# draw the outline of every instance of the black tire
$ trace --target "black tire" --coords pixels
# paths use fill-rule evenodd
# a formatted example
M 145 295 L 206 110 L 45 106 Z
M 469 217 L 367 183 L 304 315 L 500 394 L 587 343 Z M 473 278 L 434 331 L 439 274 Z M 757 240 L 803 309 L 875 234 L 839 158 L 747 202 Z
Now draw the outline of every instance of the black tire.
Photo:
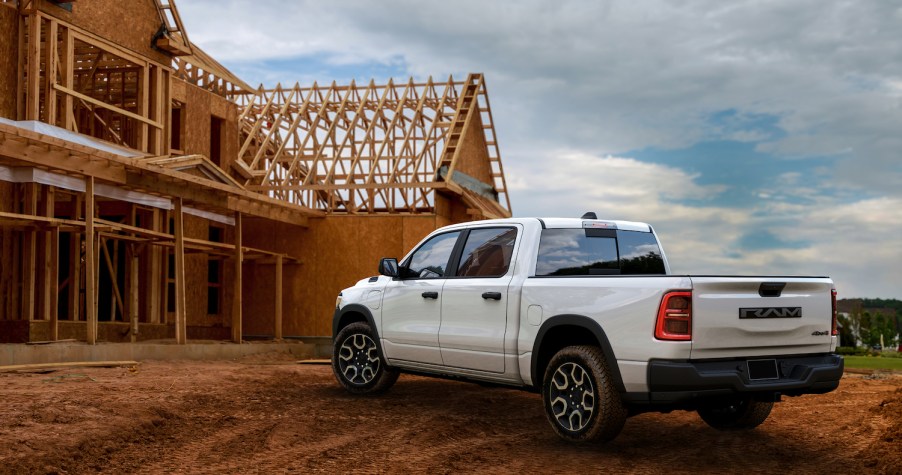
M 743 398 L 730 401 L 716 403 L 701 407 L 697 411 L 700 417 L 711 427 L 718 430 L 729 431 L 750 430 L 762 424 L 768 417 L 773 407 L 773 402 L 756 401 L 750 398 Z
M 542 394 L 546 416 L 556 434 L 563 439 L 571 442 L 610 441 L 620 433 L 627 417 L 627 411 L 622 402 L 621 396 L 615 385 L 606 360 L 600 348 L 593 346 L 570 346 L 562 349 L 552 358 L 545 372 L 542 384 Z
M 340 384 L 349 392 L 355 394 L 376 394 L 386 391 L 395 383 L 399 376 L 399 371 L 388 366 L 380 352 L 377 343 L 375 333 L 367 323 L 357 322 L 346 326 L 339 331 L 333 343 L 332 362 L 333 373 Z

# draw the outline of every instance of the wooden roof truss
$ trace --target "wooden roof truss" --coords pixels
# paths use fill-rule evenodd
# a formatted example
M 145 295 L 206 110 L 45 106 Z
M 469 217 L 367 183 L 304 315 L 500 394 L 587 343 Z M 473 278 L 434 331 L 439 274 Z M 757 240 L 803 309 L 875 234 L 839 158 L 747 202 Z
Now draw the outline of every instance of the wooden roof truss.
M 459 146 L 475 114 L 480 116 L 486 143 L 486 157 L 491 163 L 494 190 L 501 210 L 509 213 L 510 207 L 484 80 L 481 74 L 470 74 L 465 82 L 456 82 L 450 77 L 444 82 L 415 83 L 412 78 L 405 83 L 377 85 L 372 80 L 367 86 L 359 86 L 354 82 L 347 86 L 314 84 L 308 88 L 279 86 L 268 90 L 260 88 L 255 96 L 235 96 L 241 108 L 240 121 L 242 144 L 235 166 L 248 188 L 291 203 L 335 213 L 416 213 L 434 211 L 434 190 L 445 189 L 461 193 L 461 187 L 451 179 L 460 154 Z M 445 165 L 451 171 L 441 176 L 438 170 Z

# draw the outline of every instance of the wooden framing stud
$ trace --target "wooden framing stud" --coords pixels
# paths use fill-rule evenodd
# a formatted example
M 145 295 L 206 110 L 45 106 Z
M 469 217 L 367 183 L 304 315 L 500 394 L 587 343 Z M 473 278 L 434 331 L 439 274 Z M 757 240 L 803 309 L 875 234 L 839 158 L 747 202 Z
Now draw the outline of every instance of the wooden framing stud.
M 242 236 L 242 216 L 240 212 L 236 212 L 234 229 L 235 235 L 234 260 L 234 274 L 233 279 L 234 285 L 232 303 L 232 323 L 231 327 L 232 341 L 235 343 L 241 343 L 242 339 L 242 267 L 243 259 Z
M 22 314 L 22 319 L 30 321 L 35 320 L 36 286 L 37 240 L 36 232 L 32 229 L 24 231 L 24 246 L 22 259 L 23 267 Z M 24 208 L 24 214 L 33 216 L 37 214 L 37 184 L 33 183 L 26 183 L 24 186 L 25 195 Z
M 96 239 L 94 225 L 94 211 L 95 207 L 94 186 L 94 177 L 85 177 L 86 187 L 84 204 L 85 208 L 84 216 L 86 225 L 84 238 L 85 242 L 85 317 L 87 329 L 87 344 L 96 344 L 98 335 L 98 315 L 96 286 L 97 282 L 97 270 L 98 262 L 96 258 Z
M 175 198 L 173 201 L 175 205 L 174 213 L 175 251 L 175 335 L 177 344 L 186 344 L 187 319 L 186 284 L 184 222 L 183 203 L 181 198 Z
M 280 255 L 276 256 L 275 275 L 275 295 L 274 338 L 278 340 L 283 339 L 283 257 Z

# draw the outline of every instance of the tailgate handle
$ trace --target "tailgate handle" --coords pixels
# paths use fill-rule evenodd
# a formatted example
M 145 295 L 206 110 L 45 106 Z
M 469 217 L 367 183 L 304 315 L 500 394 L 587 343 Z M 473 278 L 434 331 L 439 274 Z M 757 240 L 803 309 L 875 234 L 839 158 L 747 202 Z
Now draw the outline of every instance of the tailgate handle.
M 782 292 L 786 285 L 786 282 L 762 282 L 759 287 L 758 294 L 762 297 L 780 297 Z

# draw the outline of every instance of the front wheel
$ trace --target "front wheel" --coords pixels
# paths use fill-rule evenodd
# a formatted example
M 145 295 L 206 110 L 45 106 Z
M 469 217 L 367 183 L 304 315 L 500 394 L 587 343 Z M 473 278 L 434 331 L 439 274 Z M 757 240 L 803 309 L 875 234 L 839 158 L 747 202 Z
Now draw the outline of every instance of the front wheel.
M 334 375 L 340 384 L 348 391 L 354 394 L 373 394 L 383 392 L 390 388 L 398 379 L 399 371 L 386 365 L 376 343 L 376 336 L 368 324 L 361 322 L 357 322 L 344 327 L 338 334 L 333 343 L 332 366 Z
M 773 407 L 773 402 L 756 401 L 750 398 L 744 398 L 731 401 L 716 403 L 701 407 L 697 411 L 700 417 L 711 427 L 723 431 L 752 429 L 763 423 L 768 417 Z
M 612 377 L 606 360 L 600 348 L 593 346 L 570 346 L 561 350 L 553 357 L 546 370 L 543 381 L 542 392 L 546 416 L 557 435 L 566 440 L 574 442 L 607 441 L 614 439 L 621 431 L 625 423 L 627 413 Z

